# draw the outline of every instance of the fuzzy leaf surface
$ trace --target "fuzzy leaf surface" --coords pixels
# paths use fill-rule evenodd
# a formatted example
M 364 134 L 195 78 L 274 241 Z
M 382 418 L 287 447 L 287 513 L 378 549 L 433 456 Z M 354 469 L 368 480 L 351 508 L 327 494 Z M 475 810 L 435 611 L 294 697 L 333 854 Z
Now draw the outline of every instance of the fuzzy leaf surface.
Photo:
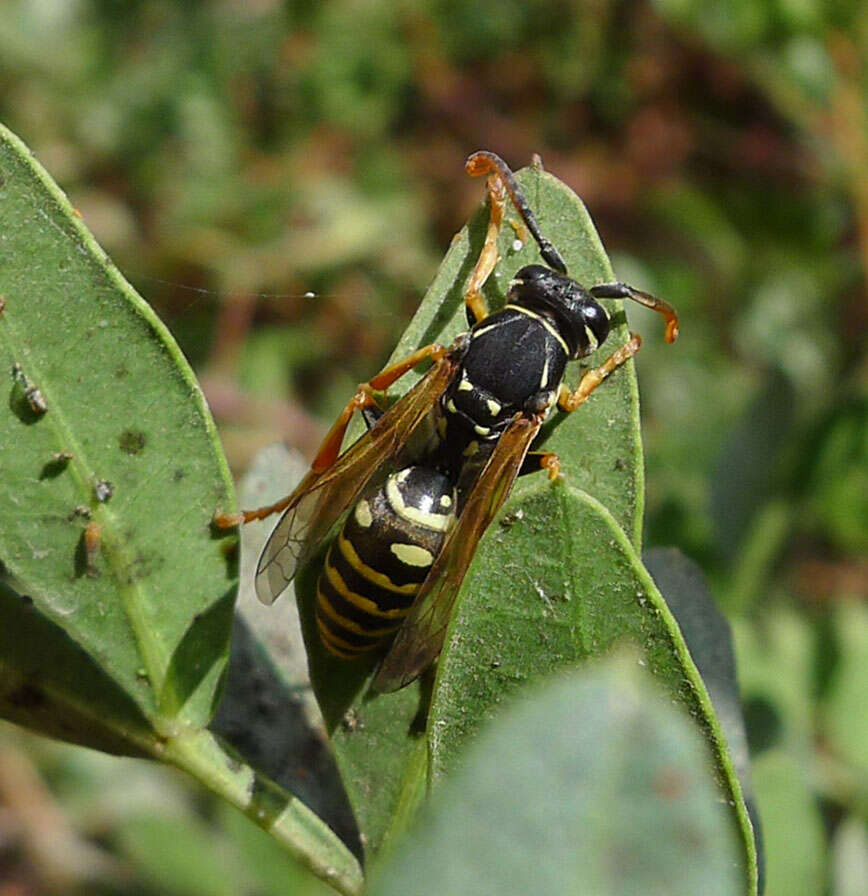
M 231 537 L 217 540 L 209 527 L 214 508 L 231 502 L 232 486 L 205 400 L 177 345 L 145 302 L 133 291 L 94 240 L 59 189 L 16 136 L 0 128 L 0 292 L 6 303 L 0 319 L 0 369 L 6 377 L 0 409 L 0 556 L 5 587 L 0 600 L 0 629 L 8 643 L 0 659 L 4 676 L 3 712 L 23 724 L 45 722 L 39 705 L 48 701 L 59 712 L 67 706 L 66 731 L 50 732 L 102 748 L 114 720 L 121 735 L 132 738 L 131 752 L 149 744 L 149 729 L 169 735 L 180 725 L 200 727 L 211 718 L 226 657 L 236 579 Z M 39 389 L 45 412 L 32 407 L 33 389 Z

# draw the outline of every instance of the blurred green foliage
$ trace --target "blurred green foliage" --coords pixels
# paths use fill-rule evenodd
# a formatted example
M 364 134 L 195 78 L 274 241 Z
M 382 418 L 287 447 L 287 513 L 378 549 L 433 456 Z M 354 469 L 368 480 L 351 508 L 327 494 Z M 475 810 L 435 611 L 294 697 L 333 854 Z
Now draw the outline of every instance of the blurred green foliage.
M 0 20 L 0 117 L 29 144 L 67 191 L 106 250 L 166 321 L 200 374 L 234 467 L 242 471 L 257 448 L 282 436 L 308 452 L 349 390 L 386 358 L 452 235 L 480 198 L 480 188 L 463 176 L 462 161 L 472 149 L 492 148 L 518 167 L 535 152 L 586 200 L 620 277 L 668 298 L 682 313 L 682 337 L 674 347 L 663 346 L 658 324 L 631 310 L 631 325 L 647 337 L 638 361 L 645 420 L 648 544 L 676 544 L 703 564 L 736 629 L 760 812 L 765 822 L 769 894 L 851 893 L 865 862 L 868 791 L 864 745 L 868 572 L 868 301 L 868 16 L 862 3 L 807 0 L 696 0 L 457 3 L 450 0 L 297 2 L 53 0 L 6 0 Z M 79 826 L 66 759 L 51 760 L 17 735 L 3 738 L 4 749 L 30 752 L 71 824 L 122 857 L 139 893 L 167 892 L 135 847 L 149 832 Z M 0 843 L 0 876 L 49 887 L 30 851 L 27 824 Z M 210 826 L 216 811 L 207 802 L 198 806 Z

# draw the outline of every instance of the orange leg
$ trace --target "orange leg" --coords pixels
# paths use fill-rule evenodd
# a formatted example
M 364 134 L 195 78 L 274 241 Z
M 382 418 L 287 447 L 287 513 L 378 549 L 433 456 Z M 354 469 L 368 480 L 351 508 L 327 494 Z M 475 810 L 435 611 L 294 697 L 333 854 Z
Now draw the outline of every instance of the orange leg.
M 437 342 L 423 347 L 410 355 L 383 370 L 366 383 L 360 384 L 358 391 L 344 408 L 320 446 L 311 466 L 311 472 L 321 473 L 332 465 L 340 454 L 340 449 L 348 426 L 354 412 L 377 404 L 372 392 L 386 390 L 399 379 L 424 360 L 429 359 L 436 361 L 445 356 L 447 349 Z
M 362 388 L 369 386 L 372 390 L 381 391 L 387 389 L 408 372 L 424 360 L 430 359 L 436 362 L 443 358 L 449 350 L 439 343 L 432 343 L 419 349 L 410 355 L 384 369 L 374 377 L 366 384 L 362 384 Z
M 555 246 L 543 236 L 535 217 L 521 192 L 512 172 L 502 159 L 492 152 L 478 151 L 469 157 L 465 165 L 466 172 L 472 176 L 488 175 L 499 180 L 525 224 L 539 246 L 541 256 L 550 267 L 562 274 L 566 274 L 566 264 Z
M 477 323 L 488 316 L 488 310 L 481 290 L 498 263 L 497 239 L 502 225 L 506 194 L 502 180 L 494 173 L 488 179 L 487 183 L 490 211 L 489 221 L 484 244 L 469 281 L 465 294 L 465 304 Z
M 586 371 L 576 389 L 572 392 L 565 384 L 561 384 L 558 395 L 558 407 L 564 412 L 572 412 L 588 399 L 595 389 L 612 373 L 638 352 L 641 345 L 641 338 L 636 334 L 631 334 L 631 339 L 617 350 L 599 366 Z
M 292 498 L 331 466 L 339 456 L 342 443 L 352 416 L 358 410 L 377 405 L 373 392 L 385 390 L 422 361 L 429 358 L 436 361 L 444 357 L 448 349 L 439 344 L 435 343 L 424 347 L 383 370 L 366 383 L 360 384 L 357 392 L 343 409 L 324 439 L 305 478 L 290 495 L 273 504 L 253 510 L 232 514 L 216 513 L 212 521 L 218 529 L 229 529 L 241 524 L 263 519 L 275 513 L 283 511 L 289 504 Z
M 309 471 L 299 485 L 287 496 L 273 504 L 247 511 L 231 514 L 216 512 L 212 519 L 212 525 L 221 530 L 230 529 L 240 525 L 267 518 L 273 514 L 281 512 L 286 508 L 299 490 L 305 488 L 318 474 Z
M 552 452 L 546 452 L 540 455 L 539 461 L 541 468 L 547 471 L 548 479 L 551 482 L 561 477 L 561 463 L 558 455 Z

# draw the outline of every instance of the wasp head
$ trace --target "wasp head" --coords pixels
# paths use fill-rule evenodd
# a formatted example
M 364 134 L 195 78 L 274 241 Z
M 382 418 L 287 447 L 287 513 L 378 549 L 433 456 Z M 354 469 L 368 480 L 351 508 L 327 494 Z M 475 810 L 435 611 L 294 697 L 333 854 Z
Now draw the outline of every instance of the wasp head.
M 519 270 L 510 284 L 508 302 L 542 314 L 553 321 L 570 349 L 570 358 L 574 359 L 587 356 L 607 339 L 610 327 L 610 320 L 605 310 L 580 284 L 568 277 L 542 265 L 528 265 Z

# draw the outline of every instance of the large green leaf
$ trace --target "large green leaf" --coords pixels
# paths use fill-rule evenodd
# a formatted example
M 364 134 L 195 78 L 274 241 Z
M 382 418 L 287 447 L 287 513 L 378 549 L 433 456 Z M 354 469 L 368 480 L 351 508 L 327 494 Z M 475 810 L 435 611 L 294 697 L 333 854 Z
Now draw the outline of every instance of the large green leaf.
M 225 666 L 237 576 L 235 535 L 217 538 L 210 525 L 215 508 L 232 504 L 232 485 L 205 401 L 190 369 L 168 332 L 103 253 L 55 184 L 16 137 L 0 127 L 0 366 L 11 372 L 0 417 L 0 713 L 20 723 L 80 743 L 117 752 L 151 753 L 185 768 L 261 824 L 316 873 L 347 893 L 359 890 L 359 864 L 318 817 L 298 801 L 244 764 L 203 728 L 213 715 Z
M 694 726 L 635 665 L 636 657 L 625 656 L 546 685 L 508 708 L 469 749 L 454 777 L 445 783 L 421 813 L 407 840 L 376 875 L 370 892 L 379 896 L 432 893 L 569 894 L 576 896 L 678 896 L 740 894 L 745 891 L 738 867 L 739 845 L 707 771 L 704 746 Z
M 370 663 L 348 664 L 329 657 L 321 647 L 312 619 L 312 604 L 317 568 L 316 564 L 299 578 L 298 591 L 313 681 L 332 739 L 335 753 L 367 849 L 376 851 L 409 814 L 424 791 L 427 774 L 427 750 L 422 730 L 428 683 L 416 683 L 395 694 L 373 697 L 364 690 L 372 667 Z M 641 537 L 643 478 L 636 383 L 632 365 L 627 365 L 612 376 L 587 404 L 570 417 L 562 415 L 546 444 L 561 455 L 568 480 L 583 487 L 605 505 L 637 548 Z M 611 269 L 589 216 L 580 200 L 564 185 L 539 168 L 520 171 L 518 177 L 546 235 L 559 247 L 573 277 L 588 284 L 612 279 Z M 487 223 L 487 209 L 482 208 L 455 238 L 423 302 L 392 357 L 398 358 L 431 341 L 448 343 L 467 326 L 462 294 L 483 242 Z M 499 244 L 501 260 L 485 289 L 490 309 L 502 306 L 510 279 L 521 266 L 540 260 L 533 242 L 516 249 L 514 229 L 505 226 Z M 629 337 L 620 304 L 611 304 L 616 326 L 595 362 Z M 516 486 L 516 495 L 534 486 L 539 476 L 531 476 Z M 568 371 L 569 382 L 577 382 L 580 372 L 576 365 Z M 504 578 L 500 568 L 495 579 Z
M 764 887 L 764 874 L 760 820 L 752 785 L 747 737 L 735 658 L 733 635 L 729 622 L 719 609 L 700 568 L 676 548 L 654 548 L 644 553 L 642 559 L 675 619 L 709 696 L 737 776 L 753 833 L 753 840 L 757 858 L 757 890 L 762 895 Z
M 22 382 L 9 377 L 0 411 L 0 504 L 0 553 L 11 588 L 31 600 L 38 615 L 78 645 L 154 726 L 168 734 L 178 723 L 201 725 L 211 717 L 225 660 L 236 578 L 228 542 L 214 539 L 209 525 L 214 508 L 231 500 L 232 487 L 203 397 L 176 344 L 146 304 L 133 292 L 87 231 L 62 194 L 15 136 L 0 130 L 0 292 L 6 304 L 0 320 L 0 367 L 8 372 L 16 363 L 44 398 L 48 411 L 34 414 L 26 399 Z M 77 699 L 75 679 L 60 675 L 43 661 L 39 686 Z M 83 536 L 88 519 L 100 527 L 100 544 L 93 558 L 87 559 Z M 35 637 L 28 648 L 43 660 L 50 655 L 51 645 Z M 111 497 L 102 502 L 98 493 L 100 482 L 110 483 Z M 100 710 L 99 689 L 87 695 L 93 709 Z
M 639 424 L 638 392 L 633 364 L 629 362 L 596 391 L 592 399 L 572 415 L 555 414 L 556 425 L 547 439 L 545 448 L 558 452 L 568 476 L 607 507 L 636 548 L 640 548 L 644 505 L 644 472 Z M 571 277 L 585 285 L 611 281 L 616 278 L 585 205 L 567 186 L 542 169 L 530 167 L 516 175 L 545 235 L 560 249 Z M 393 360 L 405 356 L 418 347 L 434 340 L 447 344 L 468 327 L 462 298 L 467 281 L 482 245 L 488 220 L 487 205 L 457 235 L 422 303 L 393 354 Z M 535 244 L 530 240 L 516 252 L 515 234 L 511 226 L 504 226 L 499 243 L 500 262 L 484 289 L 490 311 L 503 306 L 509 282 L 522 265 L 541 262 Z M 629 338 L 622 302 L 604 302 L 615 324 L 607 341 L 586 363 L 592 365 L 600 362 Z M 576 363 L 568 368 L 566 380 L 571 387 L 578 382 L 581 368 Z M 660 339 L 663 331 L 662 320 L 658 333 L 644 335 Z M 517 215 L 508 208 L 506 217 L 517 221 Z
M 642 660 L 675 700 L 688 711 L 707 742 L 707 774 L 717 780 L 718 797 L 727 807 L 733 836 L 742 842 L 741 873 L 746 892 L 756 891 L 756 863 L 752 829 L 722 729 L 674 618 L 629 541 L 599 501 L 567 484 L 542 482 L 507 503 L 496 532 L 482 543 L 465 585 L 439 665 L 428 727 L 431 778 L 437 780 L 455 767 L 469 738 L 521 684 L 609 651 L 624 640 L 641 647 Z

